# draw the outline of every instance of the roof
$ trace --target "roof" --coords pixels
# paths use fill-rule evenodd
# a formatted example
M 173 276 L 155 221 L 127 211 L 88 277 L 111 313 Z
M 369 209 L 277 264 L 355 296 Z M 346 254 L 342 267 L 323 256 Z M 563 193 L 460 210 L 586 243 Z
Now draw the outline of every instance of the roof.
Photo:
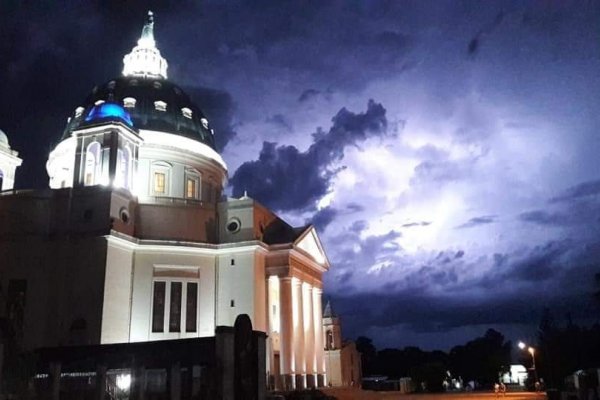
M 76 110 L 72 114 L 63 134 L 63 139 L 70 137 L 72 132 L 85 123 L 85 119 L 94 107 L 102 102 L 124 105 L 131 118 L 134 128 L 141 129 L 159 131 L 186 137 L 198 141 L 215 149 L 214 135 L 208 121 L 202 112 L 182 89 L 166 79 L 129 76 L 116 78 L 96 87 L 92 91 Z
M 310 228 L 310 225 L 302 227 L 295 228 L 288 224 L 280 218 L 275 218 L 264 230 L 262 241 L 269 245 L 289 243 L 295 242 L 304 232 Z
M 323 317 L 326 318 L 330 318 L 335 317 L 334 311 L 333 310 L 330 301 L 328 300 L 326 304 L 325 310 L 323 312 Z

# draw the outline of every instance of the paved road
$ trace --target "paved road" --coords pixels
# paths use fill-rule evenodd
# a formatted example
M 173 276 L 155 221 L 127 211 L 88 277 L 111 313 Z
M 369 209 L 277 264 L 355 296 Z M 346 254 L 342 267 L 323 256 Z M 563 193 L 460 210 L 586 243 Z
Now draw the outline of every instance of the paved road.
M 509 392 L 503 397 L 501 396 L 497 397 L 495 393 L 491 392 L 459 393 L 429 394 L 400 394 L 397 392 L 384 392 L 364 391 L 352 388 L 332 388 L 322 390 L 329 395 L 335 396 L 339 400 L 431 400 L 477 400 L 481 399 L 486 400 L 546 400 L 546 393 L 518 392 Z

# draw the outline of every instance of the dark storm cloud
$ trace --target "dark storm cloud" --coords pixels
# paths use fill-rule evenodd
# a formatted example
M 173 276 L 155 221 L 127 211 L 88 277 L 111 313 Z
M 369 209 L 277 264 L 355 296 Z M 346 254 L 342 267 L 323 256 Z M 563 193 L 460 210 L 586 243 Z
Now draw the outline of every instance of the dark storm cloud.
M 325 229 L 333 220 L 338 214 L 337 210 L 331 207 L 325 207 L 314 214 L 312 218 L 305 222 L 310 223 L 316 227 L 318 231 L 322 233 Z
M 518 218 L 522 221 L 539 225 L 562 227 L 573 227 L 579 225 L 586 225 L 591 230 L 598 231 L 598 222 L 600 222 L 600 202 L 596 201 L 578 201 L 571 204 L 567 207 L 562 208 L 558 210 L 533 210 L 519 214 Z
M 266 122 L 273 125 L 278 128 L 290 132 L 292 131 L 292 127 L 291 123 L 284 115 L 280 114 L 276 114 L 266 118 L 265 121 Z
M 446 183 L 463 179 L 471 173 L 473 165 L 476 161 L 476 159 L 468 159 L 464 160 L 431 160 L 423 161 L 414 168 L 414 174 L 410 181 L 412 185 L 421 185 L 431 183 L 437 184 Z
M 489 224 L 496 222 L 496 220 L 497 216 L 493 215 L 484 215 L 486 216 L 481 216 L 472 218 L 463 224 L 460 225 L 455 228 L 457 229 L 461 229 L 470 228 L 482 225 Z
M 225 91 L 201 87 L 193 87 L 195 88 L 186 87 L 185 90 L 199 107 L 207 117 L 212 128 L 215 132 L 215 142 L 218 151 L 222 151 L 225 147 L 237 134 L 234 124 L 235 107 L 231 95 Z
M 527 222 L 543 225 L 567 225 L 573 222 L 568 215 L 560 213 L 554 213 L 543 210 L 535 210 L 522 213 L 517 217 L 522 221 Z
M 295 210 L 313 207 L 316 201 L 328 192 L 331 179 L 336 173 L 332 168 L 332 163 L 343 158 L 345 147 L 356 145 L 371 137 L 380 137 L 388 134 L 388 124 L 385 107 L 370 100 L 365 113 L 354 113 L 342 108 L 332 119 L 332 127 L 326 132 L 319 128 L 313 135 L 313 142 L 307 151 L 302 152 L 293 146 L 279 145 L 269 142 L 264 142 L 258 160 L 245 162 L 235 172 L 230 181 L 233 188 L 233 195 L 239 197 L 246 190 L 250 196 L 276 210 Z
M 407 223 L 402 225 L 403 228 L 422 227 L 431 225 L 432 222 L 428 221 L 418 221 L 420 222 L 415 222 Z
M 550 207 L 547 209 L 540 209 L 524 212 L 518 215 L 519 220 L 530 223 L 547 226 L 564 227 L 582 225 L 587 225 L 592 231 L 598 231 L 597 224 L 600 220 L 600 180 L 593 180 L 578 184 L 568 188 L 558 195 L 549 199 Z
M 363 231 L 368 227 L 368 222 L 364 220 L 357 220 L 359 221 L 354 221 L 350 227 L 350 231 L 359 234 Z
M 390 327 L 403 324 L 411 332 L 446 332 L 451 329 L 500 324 L 517 324 L 528 325 L 539 321 L 542 309 L 547 306 L 557 315 L 563 315 L 567 312 L 572 312 L 575 318 L 582 318 L 587 321 L 594 311 L 593 284 L 593 275 L 599 269 L 600 241 L 592 246 L 576 247 L 572 241 L 550 241 L 542 246 L 536 246 L 524 254 L 498 255 L 497 267 L 488 275 L 477 281 L 469 280 L 459 284 L 458 289 L 433 293 L 425 289 L 431 287 L 430 281 L 442 286 L 454 286 L 459 279 L 456 267 L 447 265 L 442 271 L 430 265 L 421 266 L 412 276 L 417 277 L 424 275 L 421 289 L 417 290 L 418 281 L 411 286 L 388 285 L 389 292 L 369 292 L 350 295 L 348 291 L 339 291 L 332 296 L 338 308 L 338 312 L 344 319 L 344 328 L 349 337 L 354 337 L 374 327 Z M 476 288 L 484 289 L 486 296 L 470 294 Z M 506 287 L 513 289 L 514 293 L 507 295 Z M 442 342 L 441 347 L 448 345 Z
M 307 89 L 299 96 L 298 101 L 302 103 L 312 99 L 321 93 L 319 90 L 313 89 Z
M 591 181 L 585 182 L 571 187 L 565 190 L 564 192 L 550 200 L 553 203 L 563 202 L 570 201 L 584 197 L 591 196 L 595 196 L 600 195 L 600 180 L 595 180 Z
M 365 208 L 365 207 L 357 203 L 349 203 L 348 205 L 347 203 L 346 209 L 351 212 L 359 212 L 364 210 Z
M 469 43 L 467 49 L 469 55 L 474 55 L 479 49 L 484 36 L 490 34 L 501 24 L 504 19 L 505 15 L 504 11 L 497 14 L 493 21 L 485 26 L 479 31 L 477 33 Z

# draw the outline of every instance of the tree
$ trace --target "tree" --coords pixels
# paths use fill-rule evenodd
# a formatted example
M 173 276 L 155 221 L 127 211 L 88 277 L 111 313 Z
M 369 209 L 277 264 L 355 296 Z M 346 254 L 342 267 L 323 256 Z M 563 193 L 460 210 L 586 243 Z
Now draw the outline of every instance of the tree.
M 355 342 L 357 350 L 361 353 L 361 357 L 363 373 L 366 376 L 374 373 L 373 368 L 373 364 L 375 360 L 377 353 L 376 349 L 372 342 L 372 339 L 363 336 L 359 336 Z
M 470 341 L 464 345 L 454 347 L 449 354 L 451 371 L 453 375 L 457 375 L 468 381 L 474 380 L 486 386 L 490 386 L 498 380 L 499 373 L 504 369 L 510 365 L 511 357 L 511 341 L 504 341 L 504 336 L 500 333 L 490 328 L 483 336 Z

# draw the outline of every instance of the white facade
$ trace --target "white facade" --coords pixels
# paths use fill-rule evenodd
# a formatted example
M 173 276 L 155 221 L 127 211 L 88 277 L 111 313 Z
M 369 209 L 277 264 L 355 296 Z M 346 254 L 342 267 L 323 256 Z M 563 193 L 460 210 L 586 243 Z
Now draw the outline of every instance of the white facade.
M 2 131 L 0 129 L 0 191 L 13 189 L 15 181 L 15 173 L 17 168 L 21 165 L 22 161 L 18 156 L 18 152 L 14 150 L 10 147 L 7 135 Z
M 72 344 L 110 344 L 214 336 L 216 326 L 232 326 L 238 314 L 248 314 L 255 330 L 267 332 L 267 370 L 271 388 L 302 388 L 326 385 L 322 312 L 322 276 L 330 267 L 314 227 L 293 228 L 249 197 L 222 199 L 222 193 L 227 177 L 227 166 L 211 144 L 212 130 L 194 107 L 184 107 L 177 87 L 166 93 L 166 62 L 155 47 L 151 14 L 137 47 L 125 58 L 124 79 L 107 83 L 107 97 L 77 108 L 65 136 L 48 157 L 49 190 L 0 196 L 0 259 L 8 261 L 0 266 L 0 283 L 3 293 L 17 292 L 19 299 L 7 298 L 6 310 L 23 299 L 23 314 L 12 323 L 21 327 L 23 348 L 31 349 Z M 5 155 L 13 156 L 11 178 L 20 161 L 14 153 L 4 151 L 0 136 L 0 170 Z M 153 119 L 158 129 L 138 128 L 135 123 Z M 134 93 L 120 99 L 117 84 Z M 171 129 L 196 121 L 187 132 Z M 145 50 L 153 54 L 148 63 L 140 63 Z

